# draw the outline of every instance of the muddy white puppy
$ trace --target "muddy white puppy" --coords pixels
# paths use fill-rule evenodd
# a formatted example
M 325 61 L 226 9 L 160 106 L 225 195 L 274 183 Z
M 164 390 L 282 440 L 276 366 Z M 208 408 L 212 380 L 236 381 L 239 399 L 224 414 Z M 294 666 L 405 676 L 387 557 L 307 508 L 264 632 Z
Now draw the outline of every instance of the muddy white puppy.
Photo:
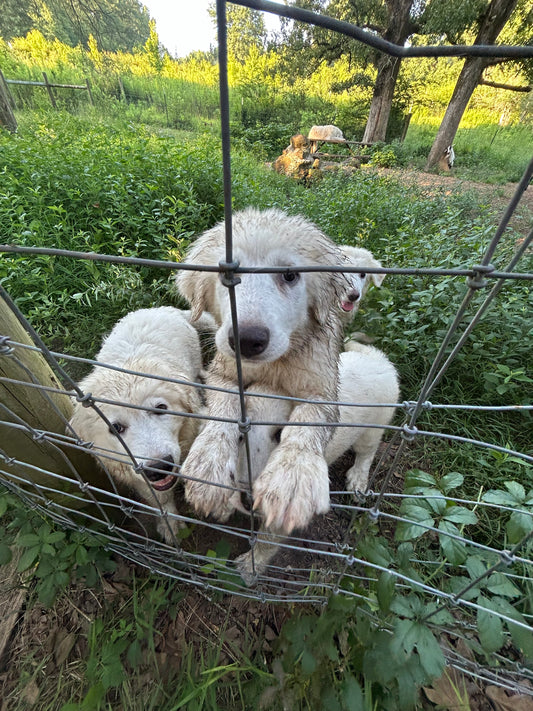
M 343 405 L 339 406 L 339 422 L 347 426 L 334 428 L 333 435 L 326 448 L 325 455 L 328 464 L 332 464 L 349 449 L 355 452 L 355 462 L 347 472 L 347 489 L 353 491 L 366 491 L 370 468 L 384 432 L 381 426 L 388 425 L 392 419 L 399 396 L 398 373 L 384 353 L 373 347 L 350 342 L 348 346 L 350 350 L 341 354 L 339 365 L 339 389 L 338 400 L 342 403 L 354 403 L 359 406 Z M 248 435 L 249 460 L 245 449 L 244 435 L 240 438 L 238 466 L 238 485 L 245 490 L 249 488 L 249 482 L 258 478 L 278 445 L 281 433 L 280 424 L 253 424 L 258 421 L 276 423 L 289 421 L 294 404 L 289 400 L 254 397 L 250 394 L 247 398 L 248 413 L 253 422 Z M 237 558 L 237 565 L 245 581 L 251 583 L 255 573 L 260 575 L 276 552 L 282 531 L 263 524 L 258 540 L 254 548 L 254 564 L 250 551 Z
M 148 377 L 97 366 L 78 384 L 84 393 L 91 393 L 93 397 L 111 400 L 113 404 L 97 403 L 109 424 L 92 408 L 76 403 L 70 425 L 80 439 L 94 443 L 93 452 L 112 477 L 136 491 L 145 502 L 171 514 L 177 514 L 174 498 L 177 465 L 187 453 L 198 430 L 200 420 L 168 412 L 197 413 L 202 404 L 196 387 L 158 379 L 169 378 L 197 383 L 202 367 L 198 332 L 190 323 L 190 312 L 168 307 L 136 310 L 119 320 L 105 340 L 95 359 L 100 363 L 154 376 Z M 168 527 L 162 519 L 158 524 L 158 532 L 168 542 L 172 542 L 174 534 L 180 526 L 178 520 L 169 516 Z M 209 328 L 209 314 L 202 321 L 202 328 Z M 133 466 L 132 455 L 138 467 Z
M 371 283 L 378 287 L 381 286 L 385 278 L 385 274 L 380 274 L 376 273 L 370 274 L 366 273 L 366 268 L 381 268 L 382 264 L 377 260 L 369 250 L 362 248 L 354 247 L 347 245 L 340 245 L 340 249 L 345 257 L 345 263 L 351 267 L 358 267 L 361 271 L 353 272 L 347 272 L 346 277 L 349 283 L 348 287 L 341 297 L 340 304 L 345 322 L 350 321 L 358 310 L 362 300 L 367 292 Z
M 313 224 L 298 216 L 289 216 L 276 209 L 261 211 L 249 208 L 234 215 L 233 226 L 234 257 L 242 267 L 285 267 L 280 273 L 240 273 L 235 291 L 239 340 L 244 381 L 247 388 L 261 392 L 264 388 L 302 398 L 335 401 L 341 333 L 339 299 L 346 287 L 346 278 L 340 273 L 298 271 L 302 267 L 342 265 L 343 257 L 338 247 Z M 327 512 L 329 505 L 329 486 L 324 450 L 331 435 L 329 428 L 295 426 L 284 429 L 280 444 L 254 483 L 254 506 L 261 511 L 267 524 L 287 533 L 307 525 L 314 514 Z M 200 433 L 183 465 L 182 473 L 186 479 L 186 497 L 200 513 L 218 518 L 227 517 L 236 479 L 239 432 L 237 424 L 209 421 Z M 228 289 L 215 272 L 181 271 L 177 278 L 178 289 L 191 305 L 193 319 L 206 310 L 213 314 L 219 326 L 216 336 L 217 353 L 208 370 L 207 385 L 237 389 L 235 342 Z M 197 238 L 184 262 L 201 265 L 218 265 L 225 257 L 225 229 L 222 223 Z M 240 420 L 239 397 L 211 390 L 207 392 L 208 415 Z M 337 419 L 337 407 L 330 405 L 304 404 L 294 407 L 290 417 L 293 422 L 331 422 Z

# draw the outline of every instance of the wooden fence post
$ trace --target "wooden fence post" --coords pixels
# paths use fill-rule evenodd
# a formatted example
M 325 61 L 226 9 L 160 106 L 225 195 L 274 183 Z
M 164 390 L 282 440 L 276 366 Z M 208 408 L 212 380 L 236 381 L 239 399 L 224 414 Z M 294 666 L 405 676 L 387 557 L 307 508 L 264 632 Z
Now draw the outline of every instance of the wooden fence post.
M 54 109 L 57 109 L 57 106 L 53 91 L 48 80 L 47 74 L 43 71 L 42 74 L 43 74 L 44 82 L 47 91 L 52 105 Z
M 89 100 L 91 105 L 94 106 L 94 102 L 92 94 L 91 84 L 89 78 L 86 78 L 86 81 L 85 79 Z
M 65 434 L 65 421 L 71 417 L 72 405 L 70 397 L 58 391 L 61 386 L 51 368 L 39 351 L 12 345 L 4 341 L 6 337 L 13 342 L 30 346 L 35 346 L 0 291 L 0 449 L 12 462 L 2 467 L 3 473 L 8 479 L 10 473 L 28 482 L 27 488 L 32 489 L 32 483 L 47 486 L 59 493 L 47 491 L 46 496 L 61 503 L 61 492 L 80 492 L 73 469 L 85 480 L 101 487 L 105 479 L 94 459 L 88 452 L 65 446 L 60 448 L 43 438 L 33 437 L 32 430 Z M 84 506 L 86 502 L 68 496 L 68 506 L 74 508 Z M 45 392 L 39 387 L 31 387 L 32 382 L 51 389 Z M 54 474 L 69 479 L 72 483 L 57 478 Z
M 400 143 L 403 143 L 405 139 L 410 123 L 412 117 L 412 113 L 411 112 L 405 115 L 401 134 L 400 139 Z
M 0 125 L 4 126 L 10 131 L 14 133 L 17 129 L 17 122 L 13 113 L 12 106 L 13 100 L 3 74 L 0 69 Z
M 120 91 L 120 95 L 122 100 L 127 103 L 127 98 L 122 80 L 120 76 L 121 75 L 118 76 L 118 80 Z

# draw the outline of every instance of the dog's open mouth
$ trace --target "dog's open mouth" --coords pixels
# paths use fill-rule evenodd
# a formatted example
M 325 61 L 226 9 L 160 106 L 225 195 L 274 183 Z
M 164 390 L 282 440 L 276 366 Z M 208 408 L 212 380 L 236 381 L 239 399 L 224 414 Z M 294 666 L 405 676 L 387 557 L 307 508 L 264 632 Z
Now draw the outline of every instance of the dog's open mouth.
M 150 483 L 152 487 L 158 491 L 165 491 L 171 488 L 175 483 L 177 479 L 176 479 L 175 475 L 169 475 L 165 477 L 156 481 L 151 480 Z
M 350 301 L 341 301 L 341 308 L 346 312 L 351 312 L 354 308 L 354 302 Z
M 152 487 L 157 491 L 165 491 L 171 488 L 177 480 L 176 473 L 175 462 L 173 457 L 170 455 L 158 460 L 153 460 L 145 464 L 143 468 L 146 476 Z

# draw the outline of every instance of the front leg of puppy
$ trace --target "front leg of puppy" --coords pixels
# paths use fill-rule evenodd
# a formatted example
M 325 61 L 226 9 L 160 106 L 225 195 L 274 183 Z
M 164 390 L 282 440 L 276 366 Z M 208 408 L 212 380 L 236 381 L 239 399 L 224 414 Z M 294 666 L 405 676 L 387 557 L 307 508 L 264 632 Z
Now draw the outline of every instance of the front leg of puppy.
M 185 523 L 177 518 L 178 512 L 174 500 L 174 490 L 172 489 L 168 492 L 158 492 L 157 497 L 161 507 L 164 517 L 159 518 L 157 526 L 158 533 L 167 544 L 174 545 L 176 537 L 178 536 L 180 530 L 186 527 Z
M 314 515 L 326 513 L 330 506 L 329 493 L 328 466 L 324 456 L 324 449 L 332 433 L 327 427 L 291 426 L 284 427 L 280 444 L 272 454 L 266 466 L 254 484 L 254 507 L 263 512 L 266 529 L 281 531 L 286 534 L 297 528 L 305 528 L 310 522 Z M 303 422 L 330 422 L 334 420 L 336 408 L 332 406 L 300 405 L 293 410 L 290 421 Z
M 271 529 L 267 531 L 263 525 L 258 534 L 258 538 L 253 548 L 235 559 L 235 563 L 238 571 L 247 586 L 251 586 L 255 584 L 258 577 L 264 573 L 268 565 L 279 549 L 279 543 L 285 539 L 279 531 Z
M 214 421 L 210 420 L 195 440 L 182 466 L 181 473 L 184 480 L 186 500 L 194 507 L 197 512 L 206 516 L 210 514 L 216 518 L 224 520 L 229 516 L 230 500 L 234 499 L 238 449 L 238 427 L 236 423 Z M 237 396 L 211 391 L 208 401 L 208 414 L 213 416 L 237 420 L 241 417 Z M 226 383 L 224 387 L 232 387 Z

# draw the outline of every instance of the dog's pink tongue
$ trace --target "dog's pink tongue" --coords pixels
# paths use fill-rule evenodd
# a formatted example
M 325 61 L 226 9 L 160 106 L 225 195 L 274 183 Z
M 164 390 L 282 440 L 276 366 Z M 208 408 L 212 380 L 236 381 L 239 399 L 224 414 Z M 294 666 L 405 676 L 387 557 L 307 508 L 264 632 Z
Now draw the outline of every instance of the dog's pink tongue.
M 151 482 L 152 487 L 159 491 L 164 491 L 172 487 L 176 480 L 176 477 L 173 475 L 169 475 L 164 478 L 157 481 Z
M 341 308 L 346 312 L 350 312 L 352 311 L 354 307 L 354 303 L 350 301 L 342 301 L 341 304 Z

